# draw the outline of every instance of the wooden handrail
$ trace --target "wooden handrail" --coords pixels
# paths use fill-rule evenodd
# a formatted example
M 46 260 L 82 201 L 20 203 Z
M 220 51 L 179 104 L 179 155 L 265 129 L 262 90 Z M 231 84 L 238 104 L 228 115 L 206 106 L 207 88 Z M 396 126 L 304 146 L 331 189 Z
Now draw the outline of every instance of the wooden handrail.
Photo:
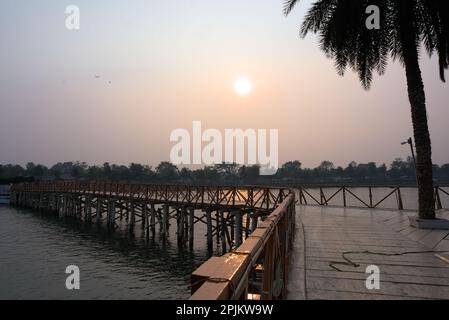
M 176 185 L 134 184 L 110 182 L 85 182 L 81 181 L 61 182 L 41 182 L 14 184 L 11 191 L 17 193 L 23 192 L 54 193 L 70 193 L 80 195 L 99 195 L 149 201 L 154 203 L 179 204 L 194 206 L 202 206 L 209 205 L 214 207 L 229 208 L 237 208 L 249 211 L 253 211 L 269 213 L 281 203 L 282 201 L 291 191 L 291 189 L 248 186 L 198 186 Z M 255 200 L 254 195 L 258 195 Z
M 295 196 L 292 192 L 284 200 L 249 236 L 237 249 L 220 257 L 213 257 L 200 266 L 191 276 L 192 300 L 212 300 L 231 299 L 242 300 L 261 299 L 265 300 L 285 298 L 289 261 L 289 256 L 295 231 Z
M 380 208 L 382 204 L 384 209 L 396 209 L 400 210 L 409 209 L 417 209 L 415 208 L 405 208 L 404 201 L 404 195 L 402 191 L 405 189 L 418 189 L 415 187 L 380 187 L 376 186 L 374 187 L 354 186 L 350 187 L 342 186 L 310 187 L 301 187 L 292 188 L 292 190 L 297 190 L 299 194 L 299 198 L 298 202 L 302 205 L 331 206 L 362 208 L 369 208 L 371 209 Z M 449 188 L 437 186 L 434 188 L 436 209 L 444 209 L 444 202 L 440 201 L 442 196 L 449 196 L 449 192 L 442 188 Z M 396 206 L 385 207 L 387 200 L 395 197 Z M 378 197 L 379 201 L 374 198 L 374 190 L 382 190 Z M 348 195 L 352 198 L 353 202 L 348 204 Z M 355 193 L 354 189 L 360 189 L 363 191 Z M 315 196 L 311 190 L 316 190 Z M 326 196 L 327 189 L 329 196 Z M 336 197 L 341 194 L 341 198 Z M 381 189 L 386 189 L 386 193 L 385 191 Z

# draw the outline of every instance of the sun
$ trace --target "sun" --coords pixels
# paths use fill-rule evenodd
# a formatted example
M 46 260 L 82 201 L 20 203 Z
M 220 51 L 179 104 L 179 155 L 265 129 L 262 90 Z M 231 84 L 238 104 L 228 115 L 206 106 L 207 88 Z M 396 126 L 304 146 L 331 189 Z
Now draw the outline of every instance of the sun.
M 246 96 L 250 94 L 253 88 L 252 82 L 247 78 L 245 77 L 241 77 L 235 82 L 234 87 L 235 93 L 241 96 Z

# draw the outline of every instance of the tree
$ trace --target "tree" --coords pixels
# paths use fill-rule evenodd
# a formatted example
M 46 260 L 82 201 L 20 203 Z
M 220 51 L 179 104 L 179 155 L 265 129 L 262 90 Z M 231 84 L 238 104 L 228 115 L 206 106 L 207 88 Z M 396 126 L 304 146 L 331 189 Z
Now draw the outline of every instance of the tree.
M 333 163 L 327 160 L 324 161 L 323 160 L 317 169 L 322 173 L 330 173 L 334 168 L 335 167 Z
M 89 167 L 86 171 L 86 178 L 89 180 L 94 181 L 98 181 L 104 179 L 103 171 L 101 167 L 93 165 L 94 166 L 89 166 Z
M 192 178 L 192 172 L 188 168 L 184 167 L 180 170 L 179 176 L 181 180 L 186 181 L 190 181 Z
M 178 175 L 178 169 L 176 166 L 169 162 L 161 162 L 156 168 L 156 172 L 159 176 L 159 178 L 163 181 L 167 181 L 176 179 Z
M 252 183 L 256 182 L 260 175 L 260 166 L 258 165 L 252 165 L 248 166 L 243 166 L 239 168 L 239 175 L 240 179 L 244 181 L 246 183 Z
M 103 165 L 103 174 L 106 179 L 111 179 L 112 171 L 112 169 L 109 163 L 110 162 L 105 162 Z
M 301 166 L 302 166 L 301 162 L 297 161 L 289 161 L 282 165 L 281 170 L 277 171 L 281 174 L 282 177 L 289 178 L 298 178 L 300 175 L 302 170 Z
M 318 33 L 322 50 L 335 61 L 338 73 L 343 75 L 348 65 L 358 73 L 363 86 L 369 90 L 373 77 L 374 70 L 383 75 L 390 55 L 401 62 L 405 69 L 412 119 L 417 159 L 417 177 L 419 192 L 419 217 L 425 219 L 435 219 L 435 201 L 434 197 L 430 137 L 427 120 L 426 101 L 424 87 L 419 62 L 419 54 L 422 43 L 429 54 L 437 52 L 439 59 L 439 71 L 441 80 L 445 82 L 445 72 L 449 64 L 449 2 L 445 0 L 318 0 L 313 3 L 307 14 L 301 28 L 301 36 L 306 36 L 309 32 Z M 367 8 L 373 5 L 380 9 L 380 29 L 369 29 L 366 24 L 368 16 Z M 300 0 L 286 0 L 284 10 L 287 16 Z

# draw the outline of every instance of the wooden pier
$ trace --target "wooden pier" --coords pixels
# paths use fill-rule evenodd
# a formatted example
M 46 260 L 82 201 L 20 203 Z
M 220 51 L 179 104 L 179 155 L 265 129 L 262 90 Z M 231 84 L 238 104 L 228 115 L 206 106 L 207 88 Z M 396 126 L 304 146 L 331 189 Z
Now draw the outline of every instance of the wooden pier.
M 219 187 L 109 183 L 77 182 L 44 182 L 40 183 L 27 183 L 14 185 L 11 190 L 11 205 L 45 211 L 63 217 L 71 217 L 89 223 L 103 224 L 112 230 L 125 223 L 130 233 L 134 233 L 136 227 L 140 226 L 148 237 L 154 237 L 157 233 L 165 240 L 169 235 L 169 230 L 172 225 L 176 226 L 177 243 L 181 246 L 187 246 L 192 249 L 194 245 L 195 225 L 199 223 L 205 223 L 207 231 L 206 238 L 208 250 L 212 252 L 214 243 L 220 246 L 223 254 L 240 246 L 253 230 L 257 228 L 259 221 L 271 213 L 291 193 L 290 189 L 255 187 Z
M 413 299 L 449 299 L 449 230 L 424 230 L 411 227 L 408 218 L 418 213 L 411 211 L 406 211 L 316 206 L 297 206 L 296 237 L 293 245 L 287 298 L 292 300 L 303 299 L 318 300 L 327 299 L 350 300 L 380 299 L 384 300 Z M 379 270 L 379 288 L 366 287 L 366 282 L 370 274 L 367 270 L 367 266 L 376 266 Z M 444 210 L 437 212 L 440 218 L 449 219 L 449 211 Z

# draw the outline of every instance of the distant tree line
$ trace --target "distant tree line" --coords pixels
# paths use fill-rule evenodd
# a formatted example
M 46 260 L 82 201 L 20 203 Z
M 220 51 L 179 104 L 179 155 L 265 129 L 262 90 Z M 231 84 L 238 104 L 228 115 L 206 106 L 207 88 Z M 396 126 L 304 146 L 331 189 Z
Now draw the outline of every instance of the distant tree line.
M 275 184 L 279 185 L 312 184 L 334 184 L 338 185 L 365 184 L 375 185 L 387 184 L 414 185 L 416 180 L 413 161 L 410 157 L 406 160 L 396 158 L 389 166 L 383 164 L 378 166 L 373 162 L 362 164 L 351 162 L 346 167 L 336 166 L 331 161 L 323 161 L 317 168 L 304 168 L 300 161 L 291 161 L 284 164 L 274 176 L 259 176 L 260 167 L 256 166 L 243 166 L 235 164 L 220 164 L 193 170 L 184 167 L 180 168 L 168 162 L 162 162 L 156 167 L 134 163 L 128 166 L 105 163 L 101 166 L 88 164 L 84 162 L 72 162 L 58 163 L 50 167 L 30 162 L 25 166 L 9 164 L 0 166 L 0 183 L 11 183 L 23 181 L 85 180 L 94 181 L 112 181 L 158 183 L 211 184 Z M 449 184 L 449 163 L 441 166 L 434 165 L 435 184 Z

